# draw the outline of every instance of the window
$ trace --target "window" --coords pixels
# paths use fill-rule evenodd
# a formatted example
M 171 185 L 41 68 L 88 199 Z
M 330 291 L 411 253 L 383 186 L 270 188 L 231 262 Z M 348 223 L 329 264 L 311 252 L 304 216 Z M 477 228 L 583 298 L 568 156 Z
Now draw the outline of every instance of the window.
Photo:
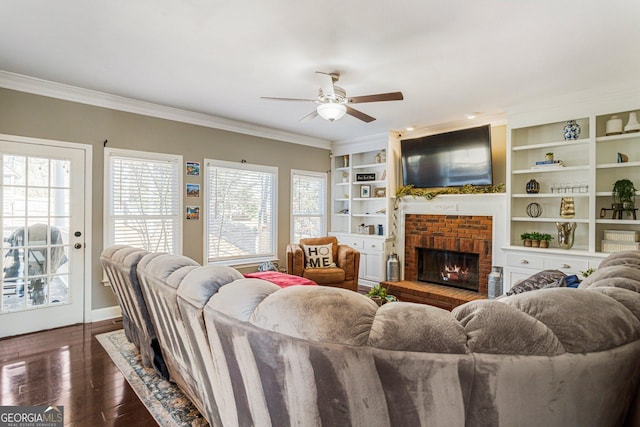
M 291 175 L 291 242 L 298 243 L 301 238 L 318 237 L 326 235 L 326 196 L 327 176 L 323 173 L 296 170 L 292 170 Z
M 146 249 L 154 252 L 158 251 L 178 254 L 182 253 L 182 220 L 181 213 L 182 191 L 182 156 L 106 148 L 105 154 L 105 245 L 124 244 Z
M 272 167 L 213 160 L 206 160 L 206 176 L 205 181 L 207 234 L 205 259 L 209 262 L 222 262 L 228 264 L 238 264 L 271 260 L 276 258 L 276 242 L 277 168 Z

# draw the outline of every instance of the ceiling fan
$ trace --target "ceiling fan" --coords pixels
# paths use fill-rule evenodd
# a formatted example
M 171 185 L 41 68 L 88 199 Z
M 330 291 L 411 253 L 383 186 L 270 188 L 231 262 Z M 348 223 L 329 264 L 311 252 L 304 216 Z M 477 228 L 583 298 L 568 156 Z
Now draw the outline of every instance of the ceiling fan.
M 349 104 L 399 100 L 403 100 L 403 94 L 400 92 L 394 92 L 352 97 L 348 97 L 345 90 L 341 87 L 336 85 L 340 77 L 339 73 L 328 73 L 316 71 L 320 81 L 320 86 L 318 95 L 316 99 L 285 98 L 269 97 L 262 97 L 262 99 L 292 101 L 302 101 L 313 102 L 318 104 L 315 110 L 302 118 L 299 122 L 306 122 L 318 116 L 332 122 L 348 114 L 367 123 L 374 121 L 375 118 L 364 113 L 349 106 Z

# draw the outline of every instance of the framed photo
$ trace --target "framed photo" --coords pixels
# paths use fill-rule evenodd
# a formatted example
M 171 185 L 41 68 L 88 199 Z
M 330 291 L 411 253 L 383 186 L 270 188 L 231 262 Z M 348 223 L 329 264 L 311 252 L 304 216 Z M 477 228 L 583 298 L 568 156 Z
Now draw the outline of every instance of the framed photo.
M 374 189 L 374 197 L 386 197 L 386 187 L 378 187 Z
M 200 219 L 199 215 L 200 211 L 200 207 L 198 206 L 186 206 L 186 219 L 189 220 L 198 220 Z
M 360 188 L 360 197 L 363 198 L 367 198 L 371 197 L 371 186 L 369 185 L 361 185 Z
M 193 162 L 187 161 L 186 164 L 186 175 L 189 176 L 199 176 L 200 174 L 200 163 L 198 162 Z
M 186 197 L 189 198 L 199 198 L 200 196 L 200 184 L 187 183 L 186 186 Z

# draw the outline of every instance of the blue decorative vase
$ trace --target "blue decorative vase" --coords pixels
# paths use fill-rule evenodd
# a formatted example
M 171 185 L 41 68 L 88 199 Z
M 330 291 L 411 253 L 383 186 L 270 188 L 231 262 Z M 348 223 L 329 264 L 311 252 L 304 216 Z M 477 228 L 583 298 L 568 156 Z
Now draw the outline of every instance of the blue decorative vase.
M 564 139 L 568 141 L 578 139 L 580 135 L 581 129 L 575 120 L 569 120 L 565 126 L 564 125 L 563 131 Z

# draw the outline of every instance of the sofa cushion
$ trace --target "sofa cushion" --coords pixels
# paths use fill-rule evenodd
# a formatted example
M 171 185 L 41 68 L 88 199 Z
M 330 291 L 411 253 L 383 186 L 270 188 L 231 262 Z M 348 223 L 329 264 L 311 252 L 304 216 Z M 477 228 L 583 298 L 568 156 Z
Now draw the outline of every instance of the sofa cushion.
M 610 266 L 621 265 L 632 266 L 630 267 L 640 268 L 640 251 L 625 251 L 621 252 L 618 252 L 610 255 L 601 262 L 598 268 L 602 268 Z
M 247 322 L 251 319 L 258 304 L 262 302 L 267 296 L 277 291 L 281 288 L 274 284 L 265 280 L 253 278 L 241 278 L 221 288 L 217 294 L 207 302 L 207 307 L 239 320 Z
M 236 280 L 243 278 L 243 275 L 237 270 L 231 267 L 225 266 L 207 265 L 189 271 L 183 280 L 183 282 L 176 292 L 178 296 L 196 305 L 201 306 L 205 304 L 213 294 L 217 293 L 221 287 Z
M 373 347 L 390 350 L 420 352 L 459 354 L 467 353 L 466 343 L 467 337 L 464 329 L 460 323 L 453 317 L 449 311 L 432 306 L 402 302 L 387 303 L 379 308 L 372 325 L 368 344 Z
M 378 307 L 373 301 L 357 293 L 345 289 L 309 286 L 297 286 L 282 289 L 266 297 L 257 307 L 250 321 L 254 325 L 268 330 L 303 339 L 314 341 L 356 345 L 366 345 L 369 336 L 369 332 Z
M 332 268 L 336 267 L 333 254 L 333 244 L 331 243 L 321 245 L 303 245 L 303 248 L 305 255 L 306 268 Z
M 603 286 L 601 287 L 592 287 L 590 291 L 601 293 L 608 296 L 623 305 L 629 310 L 640 320 L 640 300 L 638 299 L 637 292 L 620 287 L 607 287 Z
M 506 295 L 513 295 L 524 292 L 551 287 L 564 287 L 565 283 L 566 275 L 558 270 L 544 270 L 533 275 L 523 280 L 518 281 L 510 290 L 506 292 Z
M 302 276 L 319 284 L 334 283 L 340 283 L 345 280 L 346 274 L 345 270 L 338 268 L 306 268 Z
M 632 266 L 622 265 L 612 265 L 598 269 L 582 281 L 579 288 L 588 288 L 594 286 L 608 286 L 623 287 L 640 293 L 640 270 Z
M 479 300 L 470 302 L 456 308 L 451 312 L 464 328 L 467 338 L 467 346 L 471 352 L 480 353 L 552 356 L 565 353 L 563 346 L 551 329 L 532 316 L 502 302 L 508 298 L 497 301 Z
M 502 299 L 496 302 L 507 304 L 540 321 L 554 333 L 568 353 L 585 353 L 603 351 L 640 339 L 640 323 L 630 310 L 612 298 L 600 293 L 566 288 L 555 288 L 553 289 L 542 289 L 535 292 L 527 292 Z M 531 332 L 523 328 L 522 332 L 528 334 Z

